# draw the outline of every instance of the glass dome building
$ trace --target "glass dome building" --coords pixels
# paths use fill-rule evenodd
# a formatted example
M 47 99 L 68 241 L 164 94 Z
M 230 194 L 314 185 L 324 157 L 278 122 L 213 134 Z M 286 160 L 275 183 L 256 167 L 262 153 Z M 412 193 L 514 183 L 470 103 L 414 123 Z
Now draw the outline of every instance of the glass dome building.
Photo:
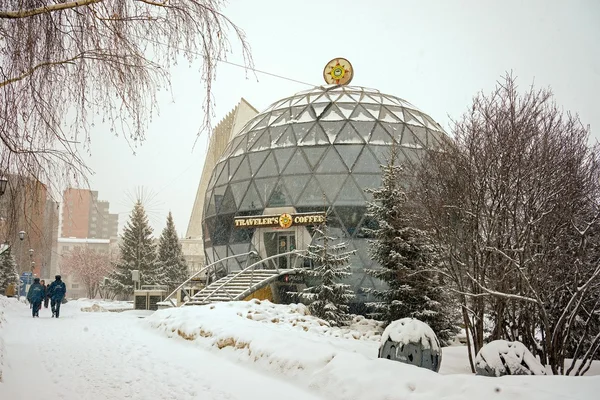
M 209 263 L 225 257 L 254 250 L 263 258 L 295 248 L 305 249 L 312 240 L 311 226 L 294 226 L 289 229 L 275 228 L 234 229 L 234 218 L 241 216 L 275 215 L 283 213 L 328 212 L 328 225 L 332 235 L 348 242 L 349 248 L 358 250 L 351 262 L 353 275 L 350 280 L 358 295 L 357 302 L 363 302 L 362 288 L 376 288 L 382 284 L 364 273 L 364 268 L 375 268 L 369 256 L 367 239 L 362 228 L 372 223 L 366 212 L 366 203 L 372 198 L 364 189 L 380 187 L 381 179 L 380 165 L 385 164 L 394 143 L 399 156 L 398 162 L 414 161 L 424 148 L 437 146 L 445 135 L 441 127 L 430 117 L 405 100 L 366 87 L 330 85 L 313 88 L 278 101 L 251 119 L 237 135 L 232 138 L 213 170 L 204 199 L 203 233 L 206 262 Z M 277 261 L 280 267 L 289 267 L 291 260 L 282 258 Z

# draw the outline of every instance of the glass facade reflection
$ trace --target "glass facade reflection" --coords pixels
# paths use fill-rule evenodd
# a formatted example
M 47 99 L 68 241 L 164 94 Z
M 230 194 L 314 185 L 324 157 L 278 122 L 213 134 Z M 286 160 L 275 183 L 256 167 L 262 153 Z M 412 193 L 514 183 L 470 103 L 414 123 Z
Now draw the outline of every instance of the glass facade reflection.
M 360 288 L 379 287 L 380 283 L 365 274 L 362 269 L 375 267 L 368 254 L 368 245 L 363 228 L 374 224 L 365 214 L 370 195 L 364 189 L 378 187 L 381 182 L 380 164 L 385 164 L 394 143 L 399 154 L 399 162 L 413 162 L 424 148 L 438 145 L 445 135 L 441 127 L 427 115 L 405 100 L 370 89 L 359 87 L 334 85 L 317 87 L 278 101 L 249 121 L 239 134 L 232 139 L 213 170 L 206 194 L 203 218 L 203 234 L 207 263 L 232 255 L 254 250 L 263 256 L 271 255 L 280 243 L 305 248 L 311 242 L 311 228 L 295 232 L 296 236 L 289 236 L 290 232 L 266 231 L 259 229 L 233 229 L 233 217 L 238 216 L 273 214 L 272 210 L 283 210 L 295 212 L 329 211 L 328 224 L 333 235 L 349 243 L 349 248 L 358 250 L 352 261 L 353 274 L 350 282 L 357 291 L 359 304 L 365 300 Z M 232 260 L 230 268 L 242 267 L 232 264 L 239 261 Z

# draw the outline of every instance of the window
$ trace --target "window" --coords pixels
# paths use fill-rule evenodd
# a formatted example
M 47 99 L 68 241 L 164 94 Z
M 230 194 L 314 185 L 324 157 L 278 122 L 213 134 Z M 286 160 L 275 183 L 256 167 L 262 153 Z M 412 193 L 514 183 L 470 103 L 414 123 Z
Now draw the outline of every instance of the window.
M 79 286 L 81 285 L 73 283 L 71 286 L 72 289 L 79 289 Z
M 63 246 L 62 249 L 64 251 L 69 251 L 70 249 L 70 247 L 68 246 Z

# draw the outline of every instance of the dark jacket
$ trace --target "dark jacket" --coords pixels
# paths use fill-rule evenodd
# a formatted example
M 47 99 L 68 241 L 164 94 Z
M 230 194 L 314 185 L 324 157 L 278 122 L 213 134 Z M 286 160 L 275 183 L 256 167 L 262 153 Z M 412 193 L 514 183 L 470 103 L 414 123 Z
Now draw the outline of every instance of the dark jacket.
M 39 302 L 43 300 L 45 293 L 44 287 L 41 284 L 37 283 L 33 283 L 29 289 L 27 296 L 27 300 L 32 303 Z
M 65 283 L 61 280 L 54 280 L 50 285 L 48 289 L 49 295 L 53 300 L 58 301 L 62 300 L 66 293 L 66 287 Z

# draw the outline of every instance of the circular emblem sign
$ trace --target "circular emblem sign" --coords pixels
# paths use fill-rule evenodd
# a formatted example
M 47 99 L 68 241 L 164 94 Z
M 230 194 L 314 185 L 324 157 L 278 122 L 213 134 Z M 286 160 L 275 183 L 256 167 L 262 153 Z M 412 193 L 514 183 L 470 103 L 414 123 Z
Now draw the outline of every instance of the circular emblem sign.
M 343 58 L 337 58 L 330 61 L 325 67 L 323 72 L 323 76 L 327 84 L 333 84 L 346 85 L 350 83 L 353 77 L 353 69 L 351 63 L 347 60 Z
M 290 214 L 284 213 L 285 214 L 281 214 L 279 218 L 279 224 L 282 228 L 286 229 L 290 227 L 292 224 L 292 218 Z

